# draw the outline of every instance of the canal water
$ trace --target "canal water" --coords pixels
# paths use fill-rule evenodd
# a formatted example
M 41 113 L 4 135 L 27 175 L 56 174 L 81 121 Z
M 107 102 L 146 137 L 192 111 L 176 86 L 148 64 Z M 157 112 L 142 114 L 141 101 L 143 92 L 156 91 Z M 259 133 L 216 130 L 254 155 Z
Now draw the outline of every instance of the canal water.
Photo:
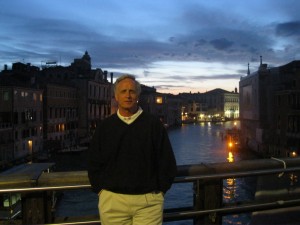
M 227 145 L 224 139 L 225 130 L 235 127 L 239 128 L 239 123 L 235 124 L 232 121 L 220 123 L 208 123 L 186 124 L 177 128 L 173 128 L 168 131 L 178 165 L 182 165 L 208 163 L 213 163 L 235 161 L 239 161 L 245 159 L 252 159 L 256 157 L 250 153 L 246 153 L 242 151 L 233 153 L 233 155 L 229 155 Z M 88 190 L 74 190 L 65 192 L 64 193 L 57 207 L 56 216 L 62 217 L 83 216 L 97 214 L 97 195 Z M 255 178 L 239 178 L 235 179 L 224 179 L 223 200 L 225 203 L 249 200 L 254 198 L 256 183 Z M 193 191 L 191 182 L 182 184 L 174 184 L 165 197 L 165 208 L 182 207 L 188 207 L 192 206 L 193 200 Z M 86 152 L 72 154 L 62 154 L 53 156 L 53 159 L 56 163 L 56 171 L 62 171 L 72 170 L 76 171 L 86 170 Z M 250 214 L 223 216 L 222 225 L 242 225 L 250 223 Z M 186 221 L 169 222 L 163 223 L 166 225 L 187 225 L 192 224 L 192 220 L 184 220 Z

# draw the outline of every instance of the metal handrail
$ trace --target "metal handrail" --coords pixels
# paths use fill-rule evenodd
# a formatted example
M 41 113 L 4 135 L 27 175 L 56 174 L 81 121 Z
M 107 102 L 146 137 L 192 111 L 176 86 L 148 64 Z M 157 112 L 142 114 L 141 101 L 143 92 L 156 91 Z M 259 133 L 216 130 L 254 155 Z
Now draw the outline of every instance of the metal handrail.
M 200 175 L 196 176 L 178 177 L 175 180 L 175 182 L 185 182 L 183 181 L 190 182 L 195 181 L 201 179 L 206 179 L 204 180 L 211 179 L 220 179 L 236 177 L 245 177 L 252 176 L 267 175 L 279 173 L 284 173 L 291 172 L 300 171 L 300 167 L 290 167 L 290 168 L 283 169 L 285 168 L 279 169 L 271 169 L 261 170 L 257 171 L 257 170 L 242 172 L 225 173 L 219 174 Z
M 296 171 L 300 171 L 300 158 L 284 158 L 279 161 L 271 159 L 263 159 L 242 161 L 233 163 L 220 163 L 189 165 L 184 165 L 178 166 L 178 175 L 175 180 L 176 183 L 192 182 L 196 183 L 200 180 L 220 180 L 228 178 L 232 178 L 252 176 L 257 176 L 275 174 L 288 173 Z M 48 192 L 61 190 L 90 189 L 91 187 L 89 183 L 86 171 L 73 171 L 69 172 L 58 172 L 44 173 L 36 180 L 29 179 L 26 184 L 26 179 L 18 179 L 22 177 L 0 176 L 0 193 L 14 193 L 19 192 L 23 193 Z M 260 201 L 255 201 L 250 204 L 245 202 L 232 206 L 228 204 L 212 209 L 198 209 L 194 208 L 188 209 L 177 208 L 165 210 L 164 219 L 168 221 L 180 220 L 188 218 L 192 218 L 214 214 L 223 215 L 257 211 L 279 208 L 283 208 L 297 205 L 300 206 L 300 199 L 286 200 L 282 200 L 266 202 Z M 84 222 L 80 222 L 77 224 L 92 224 L 92 221 L 86 221 Z
M 218 179 L 222 179 L 235 177 L 243 177 L 252 176 L 267 175 L 279 173 L 284 173 L 291 172 L 300 171 L 300 167 L 292 167 L 288 168 L 276 169 L 257 170 L 241 172 L 222 173 L 220 174 L 212 174 L 193 176 L 186 176 L 176 177 L 174 182 L 177 183 L 189 182 L 193 182 L 199 180 Z M 0 189 L 0 193 L 6 193 L 25 192 L 48 191 L 66 190 L 81 189 L 86 189 L 91 188 L 91 184 L 75 184 L 73 185 L 50 186 L 36 187 L 13 188 L 10 188 Z
M 300 204 L 300 199 L 294 199 L 292 200 L 280 200 L 269 202 L 262 202 L 258 204 L 240 204 L 234 207 L 225 207 L 216 209 L 200 210 L 188 210 L 184 212 L 182 212 L 166 213 L 164 217 L 165 219 L 172 218 L 192 218 L 196 216 L 202 216 L 207 215 L 213 213 L 219 213 L 223 215 L 242 213 L 249 212 L 267 210 L 279 208 L 284 208 L 294 206 L 299 206 Z
M 16 188 L 0 189 L 0 193 L 7 193 L 24 192 L 29 192 L 46 191 L 51 191 L 66 190 L 83 189 L 91 188 L 91 185 L 70 185 L 66 186 L 54 186 L 36 187 L 32 187 Z

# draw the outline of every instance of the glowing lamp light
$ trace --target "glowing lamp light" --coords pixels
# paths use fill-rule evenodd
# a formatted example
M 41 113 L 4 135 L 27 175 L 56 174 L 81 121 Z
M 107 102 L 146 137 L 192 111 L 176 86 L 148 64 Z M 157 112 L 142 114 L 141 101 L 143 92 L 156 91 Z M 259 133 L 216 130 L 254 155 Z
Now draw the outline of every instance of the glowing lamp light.
M 161 97 L 156 97 L 156 103 L 158 104 L 162 104 L 163 102 L 163 98 Z
M 33 146 L 33 141 L 32 140 L 28 140 L 28 147 L 30 154 L 32 154 Z
M 295 151 L 294 150 L 291 154 L 292 157 L 297 157 L 297 152 Z

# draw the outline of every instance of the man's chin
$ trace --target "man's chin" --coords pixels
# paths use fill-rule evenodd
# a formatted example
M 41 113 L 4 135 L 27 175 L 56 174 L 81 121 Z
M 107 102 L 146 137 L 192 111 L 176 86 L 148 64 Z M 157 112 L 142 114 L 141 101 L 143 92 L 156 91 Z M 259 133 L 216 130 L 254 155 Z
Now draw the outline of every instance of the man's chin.
M 138 107 L 135 105 L 129 105 L 131 106 L 125 105 L 127 106 L 123 106 L 122 108 L 127 111 L 136 111 Z

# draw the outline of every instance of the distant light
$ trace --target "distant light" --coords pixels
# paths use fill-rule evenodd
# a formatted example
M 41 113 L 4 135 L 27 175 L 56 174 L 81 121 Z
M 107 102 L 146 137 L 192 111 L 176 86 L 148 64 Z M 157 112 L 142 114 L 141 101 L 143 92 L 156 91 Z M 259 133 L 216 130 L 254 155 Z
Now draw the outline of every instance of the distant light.
M 158 104 L 162 104 L 163 102 L 163 98 L 161 97 L 156 97 L 156 103 Z

